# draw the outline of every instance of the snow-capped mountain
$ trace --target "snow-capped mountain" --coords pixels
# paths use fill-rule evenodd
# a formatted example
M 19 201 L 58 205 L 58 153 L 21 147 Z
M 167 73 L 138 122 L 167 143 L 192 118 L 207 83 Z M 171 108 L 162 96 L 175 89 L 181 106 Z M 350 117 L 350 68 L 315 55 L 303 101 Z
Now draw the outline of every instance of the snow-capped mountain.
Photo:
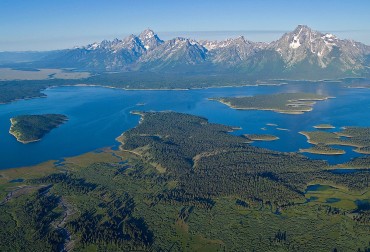
M 234 39 L 228 39 L 224 41 L 203 41 L 199 42 L 208 50 L 208 57 L 211 62 L 215 64 L 222 64 L 232 66 L 239 64 L 241 62 L 245 61 L 252 55 L 258 51 L 266 48 L 267 44 L 263 43 L 257 43 L 247 40 L 242 36 Z
M 112 41 L 105 40 L 69 50 L 61 51 L 58 56 L 53 58 L 52 62 L 56 65 L 66 67 L 66 66 L 86 69 L 98 71 L 129 71 L 132 67 L 143 55 L 159 46 L 164 42 L 151 30 L 147 29 L 140 34 L 139 36 L 131 35 L 121 40 L 116 38 Z
M 145 29 L 139 36 L 139 40 L 140 38 L 141 43 L 147 51 L 153 50 L 154 49 L 163 43 L 163 42 L 152 30 L 148 29 Z
M 81 47 L 68 50 L 63 50 L 44 61 L 50 66 L 57 67 L 71 67 L 96 71 L 157 71 L 166 72 L 171 71 L 182 72 L 200 71 L 215 72 L 221 71 L 225 72 L 240 71 L 252 75 L 257 71 L 259 76 L 266 76 L 280 78 L 286 78 L 290 76 L 297 78 L 331 78 L 349 75 L 359 75 L 368 74 L 370 58 L 370 47 L 361 43 L 350 40 L 342 40 L 332 34 L 325 34 L 315 31 L 304 25 L 300 25 L 293 31 L 285 34 L 279 39 L 270 43 L 253 42 L 241 37 L 219 41 L 197 41 L 185 38 L 179 38 L 163 41 L 150 29 L 145 30 L 137 36 L 131 35 L 123 39 L 105 40 Z
M 206 58 L 206 54 L 207 50 L 202 46 L 198 42 L 184 38 L 179 37 L 174 39 L 169 40 L 149 51 L 144 55 L 142 57 L 139 61 L 140 67 L 147 69 L 162 69 L 167 67 L 172 68 L 191 65 L 195 65 L 204 62 Z
M 331 63 L 336 64 L 344 71 L 351 70 L 356 70 L 362 68 L 362 64 L 364 59 L 364 55 L 369 54 L 369 47 L 357 42 L 346 40 L 342 40 L 332 34 L 325 34 L 315 31 L 304 25 L 299 25 L 294 31 L 283 35 L 280 39 L 271 43 L 268 48 L 278 52 L 286 63 L 288 67 L 291 67 L 302 61 L 306 61 L 313 65 L 317 65 L 322 68 L 328 67 Z

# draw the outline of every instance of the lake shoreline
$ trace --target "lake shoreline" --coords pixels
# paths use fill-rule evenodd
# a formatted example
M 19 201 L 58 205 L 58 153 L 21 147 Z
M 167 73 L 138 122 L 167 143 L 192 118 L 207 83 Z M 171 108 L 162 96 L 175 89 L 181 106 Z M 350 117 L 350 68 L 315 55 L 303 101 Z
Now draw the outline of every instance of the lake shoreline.
M 22 136 L 23 138 L 23 133 L 16 130 L 15 129 L 16 124 L 19 123 L 16 119 L 17 118 L 10 118 L 11 125 L 9 130 L 9 134 L 13 135 L 19 143 L 26 144 L 41 141 L 44 136 L 52 130 L 52 129 L 42 135 L 41 137 L 30 140 L 21 140 Z M 57 115 L 63 117 L 61 121 L 58 126 L 54 127 L 55 128 L 56 128 L 61 125 L 68 121 L 68 118 L 64 115 Z M 24 115 L 27 116 L 48 116 L 46 115 Z M 50 114 L 49 115 L 50 117 Z
M 123 132 L 132 128 L 139 122 L 140 117 L 131 115 L 129 111 L 160 111 L 169 110 L 201 116 L 217 123 L 234 126 L 239 126 L 244 129 L 232 135 L 253 134 L 270 134 L 278 136 L 281 140 L 268 142 L 256 142 L 252 145 L 268 149 L 290 152 L 296 152 L 301 148 L 308 147 L 305 139 L 296 134 L 301 130 L 310 131 L 314 125 L 321 123 L 331 123 L 339 128 L 344 125 L 340 116 L 327 110 L 342 107 L 350 102 L 360 103 L 357 92 L 348 91 L 350 100 L 344 99 L 341 93 L 337 93 L 337 86 L 328 86 L 323 91 L 321 85 L 309 86 L 304 83 L 285 86 L 257 87 L 216 88 L 212 89 L 204 88 L 200 91 L 192 90 L 185 92 L 153 92 L 142 90 L 129 92 L 112 90 L 123 90 L 114 87 L 110 88 L 101 85 L 86 89 L 75 85 L 67 86 L 57 86 L 48 88 L 46 99 L 34 99 L 27 101 L 10 104 L 2 107 L 3 135 L 0 139 L 2 143 L 3 152 L 2 157 L 4 161 L 0 167 L 16 167 L 83 153 L 92 149 L 108 146 L 113 146 L 117 149 L 119 144 L 113 140 Z M 269 94 L 280 93 L 289 90 L 317 93 L 316 88 L 328 96 L 335 96 L 339 98 L 326 103 L 317 102 L 312 112 L 299 116 L 299 120 L 295 120 L 294 116 L 258 111 L 233 111 L 218 103 L 206 101 L 210 97 Z M 68 115 L 71 121 L 67 126 L 43 138 L 40 143 L 30 144 L 26 147 L 14 140 L 12 135 L 8 134 L 10 125 L 9 118 L 24 113 L 31 113 L 35 114 L 55 112 Z M 328 157 L 329 163 L 334 164 L 346 162 L 349 158 L 363 156 L 350 149 L 338 147 L 348 152 L 340 158 Z M 367 112 L 363 110 L 349 112 L 344 116 L 350 116 L 348 125 L 368 126 L 363 121 L 357 122 L 360 114 Z M 326 159 L 326 157 L 312 155 L 304 153 L 306 157 L 314 159 Z M 370 91 L 365 90 L 360 93 L 363 99 Z M 327 109 L 323 117 L 317 117 L 323 109 Z M 370 116 L 364 113 L 364 117 L 367 121 Z M 267 127 L 263 132 L 260 127 Z
M 16 123 L 14 119 L 15 118 L 11 118 L 10 120 L 11 124 L 11 126 L 9 130 L 9 134 L 13 135 L 16 139 L 17 141 L 21 143 L 26 144 L 39 141 L 41 140 L 41 138 L 33 140 L 28 141 L 20 140 L 20 133 L 14 130 L 14 124 Z
M 323 101 L 336 97 L 326 96 L 326 97 L 320 98 L 300 98 L 293 100 L 289 100 L 287 101 L 291 103 L 286 104 L 287 107 L 297 105 L 297 106 L 302 104 L 296 104 L 293 102 L 305 102 L 307 103 L 301 105 L 307 106 L 306 107 L 308 108 L 303 108 L 291 110 L 288 110 L 276 108 L 271 107 L 271 108 L 268 107 L 266 108 L 250 106 L 251 107 L 245 107 L 239 106 L 232 104 L 232 102 L 227 101 L 223 98 L 218 98 L 216 97 L 212 98 L 208 98 L 208 100 L 212 101 L 216 101 L 229 107 L 232 109 L 239 110 L 253 110 L 268 111 L 272 111 L 278 113 L 296 115 L 304 114 L 304 113 L 313 111 L 313 107 L 316 103 L 318 101 Z M 231 98 L 236 98 L 234 99 L 243 98 L 248 98 L 251 96 L 244 96 L 240 97 L 228 97 Z M 294 93 L 285 93 L 288 94 L 296 94 Z

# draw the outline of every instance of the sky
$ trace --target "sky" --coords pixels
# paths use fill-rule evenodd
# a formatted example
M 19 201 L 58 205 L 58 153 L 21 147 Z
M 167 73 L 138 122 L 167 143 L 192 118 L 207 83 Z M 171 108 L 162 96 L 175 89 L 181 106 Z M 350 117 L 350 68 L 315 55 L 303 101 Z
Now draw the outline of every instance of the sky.
M 189 37 L 195 39 L 206 39 L 219 40 L 242 35 L 253 41 L 259 41 L 270 42 L 279 38 L 283 33 L 291 31 L 299 24 L 305 24 L 315 30 L 332 33 L 343 39 L 352 39 L 370 45 L 370 1 L 366 0 L 219 0 L 93 0 L 86 1 L 78 0 L 0 0 L 0 51 L 8 51 L 49 50 L 69 48 L 88 44 L 105 39 L 123 38 L 131 34 L 139 34 L 142 30 L 149 28 L 153 30 L 163 39 L 168 39 L 179 36 Z

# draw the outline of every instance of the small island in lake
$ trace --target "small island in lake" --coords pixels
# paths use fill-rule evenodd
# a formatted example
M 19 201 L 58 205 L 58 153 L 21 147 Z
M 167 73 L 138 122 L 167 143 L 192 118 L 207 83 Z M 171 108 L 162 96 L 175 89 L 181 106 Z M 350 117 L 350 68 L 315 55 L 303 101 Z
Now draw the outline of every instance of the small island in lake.
M 265 125 L 273 127 L 277 127 L 278 125 L 274 123 L 268 123 Z
M 313 126 L 314 128 L 319 129 L 334 129 L 335 127 L 333 125 L 329 124 L 321 124 Z
M 312 108 L 316 101 L 320 101 L 328 99 L 329 97 L 323 95 L 319 95 L 310 93 L 280 93 L 278 94 L 258 95 L 254 96 L 238 97 L 223 97 L 209 98 L 209 100 L 214 100 L 222 103 L 232 108 L 242 110 L 269 110 L 280 113 L 293 114 L 302 114 L 306 112 L 312 111 Z
M 273 135 L 267 134 L 246 134 L 244 135 L 248 140 L 255 141 L 272 141 L 277 140 L 280 138 L 278 137 Z
M 289 129 L 283 128 L 278 127 L 279 128 L 275 128 L 278 130 L 283 131 L 291 131 Z
M 55 128 L 62 124 L 68 119 L 65 115 L 59 114 L 44 114 L 42 115 L 21 115 L 10 119 L 11 123 L 11 127 L 10 128 L 9 133 L 16 137 L 17 141 L 24 143 L 24 144 L 41 140 L 44 135 L 45 135 Z

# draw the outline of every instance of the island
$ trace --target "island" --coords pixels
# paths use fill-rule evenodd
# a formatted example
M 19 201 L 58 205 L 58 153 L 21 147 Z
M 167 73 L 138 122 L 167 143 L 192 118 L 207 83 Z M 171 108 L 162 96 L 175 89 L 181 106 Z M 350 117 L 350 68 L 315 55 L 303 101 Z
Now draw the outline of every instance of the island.
M 279 94 L 258 95 L 254 96 L 232 97 L 223 97 L 209 98 L 209 100 L 214 100 L 222 103 L 234 109 L 243 110 L 268 110 L 280 113 L 291 114 L 302 114 L 306 112 L 312 111 L 314 104 L 318 101 L 326 100 L 331 97 L 316 94 L 308 93 L 277 93 Z
M 55 128 L 64 123 L 68 119 L 65 115 L 59 114 L 42 114 L 40 115 L 21 115 L 14 117 L 10 119 L 11 125 L 9 132 L 11 134 L 20 142 L 25 144 L 41 140 L 44 135 L 45 135 Z
M 248 140 L 255 141 L 272 141 L 277 140 L 280 138 L 274 135 L 268 134 L 244 134 L 244 135 Z
M 318 125 L 313 126 L 314 128 L 319 129 L 333 129 L 336 127 L 330 124 L 320 124 Z
M 307 142 L 316 145 L 313 151 L 323 150 L 321 154 L 325 154 L 333 152 L 333 149 L 328 149 L 330 145 L 335 145 L 357 147 L 353 151 L 363 154 L 370 154 L 370 127 L 343 127 L 340 131 L 336 132 L 316 131 L 303 131 L 299 133 L 307 137 Z M 316 146 L 321 146 L 320 149 Z M 339 154 L 345 154 L 344 153 Z
M 350 88 L 364 89 L 368 89 L 370 88 L 370 84 L 365 84 L 366 83 L 362 84 L 352 84 L 345 87 Z
M 278 127 L 279 128 L 275 128 L 278 130 L 283 131 L 291 131 L 289 129 L 283 128 Z

